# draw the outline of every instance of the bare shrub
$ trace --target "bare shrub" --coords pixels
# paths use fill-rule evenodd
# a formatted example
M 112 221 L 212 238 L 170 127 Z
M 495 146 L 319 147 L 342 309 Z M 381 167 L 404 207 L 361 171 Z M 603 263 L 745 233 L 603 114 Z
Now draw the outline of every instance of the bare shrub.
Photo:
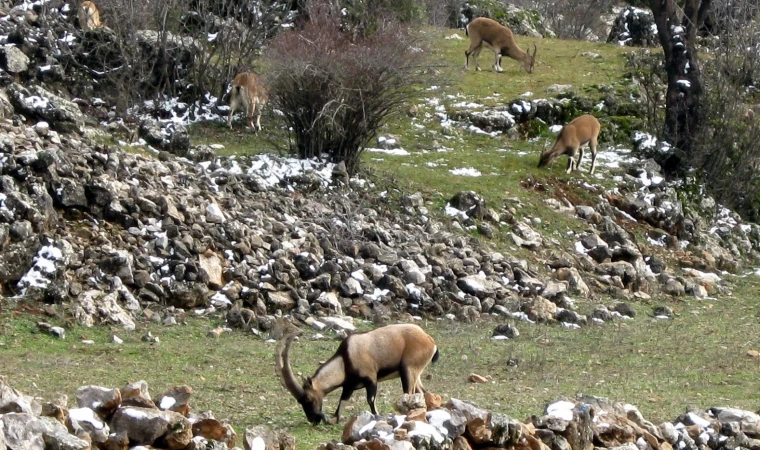
M 434 26 L 441 27 L 457 27 L 458 25 L 462 1 L 458 0 L 424 0 L 424 4 L 427 17 L 427 23 Z
M 645 49 L 626 53 L 627 63 L 626 61 L 627 74 L 638 87 L 638 95 L 644 106 L 645 118 L 647 126 L 647 131 L 651 134 L 658 135 L 661 130 L 664 119 L 665 95 L 667 84 L 667 77 L 665 72 L 664 63 L 661 56 Z
M 273 40 L 265 55 L 270 89 L 270 103 L 280 112 L 291 136 L 291 150 L 301 158 L 327 157 L 332 162 L 344 161 L 350 174 L 356 172 L 363 149 L 390 115 L 400 111 L 402 105 L 414 97 L 418 86 L 423 85 L 428 76 L 422 64 L 425 54 L 408 30 L 393 21 L 380 21 L 381 27 L 372 35 L 354 40 L 350 34 L 340 30 L 340 13 L 325 3 L 315 2 L 308 5 L 310 20 L 296 30 L 282 33 Z
M 760 32 L 760 25 L 750 20 L 756 3 L 748 1 L 732 2 L 730 7 L 733 11 L 715 10 L 724 30 L 711 57 L 706 59 L 702 73 L 705 87 L 702 109 L 703 125 L 697 134 L 692 152 L 687 155 L 688 163 L 699 171 L 705 184 L 719 202 L 738 211 L 744 216 L 753 220 L 760 220 L 760 105 Z M 744 10 L 749 16 L 736 13 Z
M 596 40 L 605 38 L 608 31 L 607 26 L 602 19 L 602 14 L 610 13 L 613 6 L 618 3 L 614 0 L 522 0 L 514 3 L 521 7 L 534 9 L 541 13 L 545 26 L 553 31 L 558 38 L 565 39 Z
M 179 96 L 186 103 L 203 98 L 208 91 L 221 98 L 230 79 L 238 72 L 248 70 L 260 53 L 265 40 L 272 34 L 287 11 L 281 6 L 268 8 L 234 0 L 99 0 L 98 5 L 108 27 L 81 34 L 84 50 L 75 62 L 96 79 L 98 93 L 107 97 L 110 103 L 124 110 L 139 101 Z

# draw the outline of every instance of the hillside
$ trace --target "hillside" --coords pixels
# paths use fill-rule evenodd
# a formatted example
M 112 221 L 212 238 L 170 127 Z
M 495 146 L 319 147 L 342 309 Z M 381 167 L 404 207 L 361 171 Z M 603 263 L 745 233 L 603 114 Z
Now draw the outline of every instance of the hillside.
M 353 329 L 400 321 L 419 321 L 437 341 L 443 360 L 428 369 L 425 387 L 445 397 L 472 400 L 482 407 L 520 419 L 540 413 L 549 402 L 583 393 L 634 404 L 653 422 L 670 421 L 690 407 L 728 406 L 756 410 L 758 348 L 754 265 L 760 230 L 703 195 L 700 185 L 664 179 L 656 163 L 641 157 L 651 139 L 638 132 L 645 121 L 634 114 L 638 100 L 625 63 L 630 47 L 518 36 L 521 45 L 539 47 L 535 74 L 527 74 L 505 57 L 501 75 L 488 70 L 491 53 L 483 51 L 480 72 L 461 70 L 466 42 L 461 31 L 425 27 L 422 31 L 444 84 L 425 87 L 414 116 L 396 115 L 362 157 L 367 168 L 348 181 L 338 167 L 315 161 L 296 161 L 278 154 L 287 142 L 273 110 L 265 111 L 263 133 L 224 128 L 223 108 L 190 119 L 188 104 L 153 105 L 160 114 L 139 124 L 111 115 L 94 101 L 79 101 L 44 76 L 4 80 L 3 97 L 14 112 L 1 120 L 0 266 L 3 370 L 7 383 L 25 393 L 50 400 L 88 384 L 116 387 L 142 379 L 160 391 L 184 383 L 194 388 L 193 409 L 213 411 L 241 431 L 256 424 L 283 427 L 295 435 L 300 449 L 339 437 L 340 426 L 308 426 L 299 405 L 281 387 L 274 373 L 272 337 L 280 338 L 288 319 L 306 332 L 294 350 L 294 370 L 309 374 L 337 348 L 334 339 Z M 566 175 L 564 156 L 547 169 L 536 169 L 540 151 L 552 142 L 554 126 L 585 112 L 597 113 L 604 125 L 596 175 L 588 175 L 588 156 L 579 172 Z M 388 413 L 400 390 L 396 381 L 382 384 L 377 406 Z M 508 340 L 491 339 L 495 327 L 507 324 L 520 330 Z M 363 393 L 356 393 L 349 414 L 364 409 Z M 483 385 L 468 382 L 470 372 L 490 377 Z M 36 73 L 43 64 L 33 54 L 27 73 Z

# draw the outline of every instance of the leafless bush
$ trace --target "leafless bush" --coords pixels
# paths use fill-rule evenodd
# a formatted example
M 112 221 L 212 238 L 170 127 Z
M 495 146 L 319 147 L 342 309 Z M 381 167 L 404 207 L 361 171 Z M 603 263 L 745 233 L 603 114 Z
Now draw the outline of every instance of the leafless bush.
M 602 14 L 609 13 L 617 2 L 613 0 L 522 0 L 514 3 L 521 7 L 535 9 L 541 13 L 545 26 L 555 32 L 558 38 L 567 39 L 593 40 L 606 38 L 607 26 L 602 19 Z
M 697 144 L 691 154 L 687 155 L 690 165 L 698 169 L 703 176 L 703 180 L 717 200 L 754 220 L 760 219 L 760 106 L 760 78 L 760 25 L 744 16 L 736 15 L 737 11 L 751 12 L 757 6 L 753 1 L 731 2 L 732 12 L 715 11 L 723 19 L 721 27 L 725 27 L 718 40 L 719 44 L 710 58 L 706 58 L 702 72 L 704 79 L 703 116 L 704 124 L 695 140 Z
M 661 56 L 644 49 L 628 53 L 626 65 L 629 75 L 634 83 L 638 88 L 638 95 L 644 105 L 645 118 L 648 132 L 655 135 L 659 134 L 664 117 L 665 95 L 667 84 L 667 77 Z
M 358 166 L 362 150 L 389 116 L 399 111 L 401 106 L 416 95 L 416 86 L 424 85 L 427 77 L 422 64 L 425 52 L 418 48 L 413 36 L 395 21 L 379 21 L 383 25 L 374 34 L 354 41 L 350 33 L 340 31 L 340 13 L 324 3 L 314 2 L 309 7 L 310 20 L 297 30 L 282 33 L 273 41 L 266 54 L 270 92 L 270 102 L 280 111 L 292 137 L 291 150 L 301 158 L 326 156 L 333 162 L 345 161 L 349 173 L 354 173 Z
M 113 103 L 125 108 L 140 100 L 180 96 L 187 102 L 201 99 L 208 91 L 220 97 L 236 72 L 250 69 L 266 38 L 272 34 L 287 11 L 261 6 L 233 0 L 99 0 L 98 5 L 108 28 L 82 34 L 83 51 L 78 62 L 96 78 L 101 90 L 110 96 Z
M 460 11 L 462 4 L 462 0 L 424 0 L 424 4 L 427 17 L 427 23 L 434 26 L 443 27 L 451 26 L 456 27 L 458 23 Z

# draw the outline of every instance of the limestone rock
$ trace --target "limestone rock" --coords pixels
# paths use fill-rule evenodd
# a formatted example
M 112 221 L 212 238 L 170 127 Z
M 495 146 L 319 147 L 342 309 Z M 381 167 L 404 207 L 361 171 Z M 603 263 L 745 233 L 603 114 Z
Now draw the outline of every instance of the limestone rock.
M 176 412 L 186 417 L 188 416 L 190 409 L 189 401 L 193 391 L 191 387 L 186 385 L 176 386 L 157 396 L 153 401 L 161 410 L 167 410 Z
M 108 388 L 92 385 L 79 387 L 75 394 L 79 408 L 88 408 L 96 411 L 101 418 L 105 419 L 111 416 L 120 405 L 122 400 L 121 392 L 117 389 Z
M 180 449 L 187 445 L 192 438 L 192 427 L 189 421 L 181 414 L 171 411 L 162 411 L 137 407 L 125 407 L 117 410 L 111 421 L 111 428 L 114 433 L 125 432 L 129 438 L 130 442 L 139 445 L 154 445 L 160 440 L 175 449 Z

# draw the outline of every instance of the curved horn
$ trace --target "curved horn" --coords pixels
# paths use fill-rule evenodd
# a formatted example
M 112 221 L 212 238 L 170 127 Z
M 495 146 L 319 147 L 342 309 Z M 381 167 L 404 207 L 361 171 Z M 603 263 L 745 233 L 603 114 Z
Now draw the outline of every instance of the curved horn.
M 292 371 L 289 360 L 289 352 L 292 341 L 297 334 L 293 333 L 283 338 L 277 346 L 275 354 L 275 366 L 277 374 L 280 379 L 281 383 L 297 400 L 302 398 L 304 394 L 304 390 L 298 383 Z

